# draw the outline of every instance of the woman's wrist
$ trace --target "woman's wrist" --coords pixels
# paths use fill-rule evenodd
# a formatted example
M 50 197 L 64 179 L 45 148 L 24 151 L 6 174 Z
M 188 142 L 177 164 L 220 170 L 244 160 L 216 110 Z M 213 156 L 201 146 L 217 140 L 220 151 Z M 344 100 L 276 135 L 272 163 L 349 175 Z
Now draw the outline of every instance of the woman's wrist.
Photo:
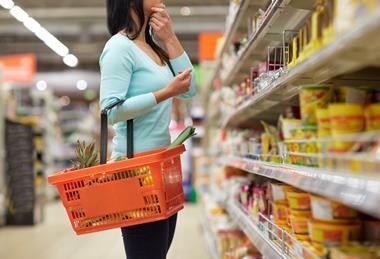
M 184 50 L 180 42 L 175 34 L 173 36 L 167 39 L 164 43 L 164 45 L 166 49 L 170 59 L 173 59 L 178 57 L 182 55 L 184 51 Z
M 169 92 L 167 88 L 165 88 L 163 89 L 158 91 L 154 93 L 154 95 L 156 99 L 157 104 L 162 102 L 172 97 L 173 97 L 170 92 Z

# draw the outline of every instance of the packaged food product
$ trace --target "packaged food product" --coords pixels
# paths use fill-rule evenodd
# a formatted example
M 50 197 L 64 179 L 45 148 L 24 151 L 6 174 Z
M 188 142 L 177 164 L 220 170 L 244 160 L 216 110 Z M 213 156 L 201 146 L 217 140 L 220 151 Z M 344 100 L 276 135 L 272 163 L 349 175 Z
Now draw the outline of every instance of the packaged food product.
M 366 130 L 369 131 L 375 131 L 380 130 L 380 103 L 375 103 L 377 104 L 371 104 L 367 106 L 365 110 L 366 120 Z
M 378 246 L 374 246 L 354 245 L 348 245 L 350 246 L 345 246 L 335 247 L 331 249 L 330 254 L 330 258 L 333 259 L 380 259 L 380 247 Z
M 293 233 L 296 234 L 303 235 L 308 234 L 308 222 L 309 218 L 303 217 L 299 217 L 291 215 L 289 215 L 289 217 Z
M 368 220 L 363 222 L 363 228 L 364 238 L 367 242 L 368 241 L 376 243 L 380 243 L 380 221 L 378 220 Z
M 325 258 L 326 257 L 328 253 L 328 249 L 324 246 L 322 244 L 312 243 L 311 245 L 307 245 L 304 250 L 304 255 L 303 253 L 304 258 L 302 259 L 316 259 L 316 255 L 317 256 L 321 258 Z
M 334 201 L 321 197 L 313 195 L 310 195 L 311 201 L 311 206 L 313 218 L 321 221 L 336 222 L 344 222 L 351 221 L 356 219 L 358 215 L 357 211 L 338 202 Z
M 286 196 L 286 192 L 295 190 L 297 189 L 292 186 L 280 183 L 271 183 L 271 192 L 272 198 L 275 203 L 287 204 Z
M 331 124 L 331 132 L 332 136 L 340 136 L 350 134 L 358 133 L 364 131 L 364 108 L 362 105 L 354 104 L 340 104 L 336 103 L 329 105 L 329 113 Z M 353 146 L 354 142 L 344 141 L 336 141 L 333 143 L 335 152 L 345 152 L 349 150 Z
M 316 110 L 320 108 L 326 108 L 331 101 L 332 95 L 331 87 L 327 85 L 306 85 L 301 87 L 300 96 L 301 116 L 303 121 L 308 124 L 317 124 Z
M 298 210 L 290 209 L 289 207 L 288 214 L 291 215 L 298 217 L 304 217 L 311 218 L 312 214 L 311 210 Z
M 282 124 L 283 136 L 285 140 L 295 139 L 295 130 L 296 130 L 302 127 L 302 121 L 298 119 L 282 119 Z
M 367 99 L 368 93 L 368 91 L 364 89 L 358 89 L 358 88 L 342 86 L 342 87 L 337 88 L 335 91 L 335 95 L 336 101 L 337 103 L 358 104 L 365 104 Z
M 286 225 L 287 223 L 288 212 L 288 208 L 286 205 L 279 203 L 272 202 L 271 204 L 273 217 L 275 221 L 283 221 L 279 223 L 281 224 L 279 225 Z
M 320 138 L 327 137 L 331 135 L 331 124 L 329 114 L 329 110 L 324 108 L 319 108 L 321 109 L 317 109 L 316 114 L 318 125 L 318 137 Z
M 312 242 L 328 245 L 346 244 L 351 241 L 356 241 L 360 239 L 361 229 L 361 224 L 358 222 L 354 222 L 346 224 L 330 223 L 313 220 L 309 220 L 308 224 L 309 228 L 309 235 Z
M 297 192 L 291 191 L 286 193 L 287 200 L 290 208 L 296 210 L 310 210 L 311 208 L 310 201 L 310 197 L 308 193 L 302 192 Z

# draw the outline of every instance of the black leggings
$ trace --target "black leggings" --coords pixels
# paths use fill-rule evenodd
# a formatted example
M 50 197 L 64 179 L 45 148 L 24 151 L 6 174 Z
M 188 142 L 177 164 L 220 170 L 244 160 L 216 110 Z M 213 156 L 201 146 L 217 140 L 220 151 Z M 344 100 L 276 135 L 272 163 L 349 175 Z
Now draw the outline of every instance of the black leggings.
M 125 251 L 127 259 L 165 259 L 173 239 L 176 226 L 177 218 L 177 214 L 169 218 L 170 219 L 135 226 L 122 228 L 122 234 L 124 243 Z

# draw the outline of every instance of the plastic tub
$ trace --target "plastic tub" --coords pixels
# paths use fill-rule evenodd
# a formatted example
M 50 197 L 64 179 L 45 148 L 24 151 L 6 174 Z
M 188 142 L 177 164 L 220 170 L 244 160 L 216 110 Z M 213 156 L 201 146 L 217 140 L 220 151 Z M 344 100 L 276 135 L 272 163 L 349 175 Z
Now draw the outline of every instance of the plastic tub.
M 332 95 L 331 87 L 327 85 L 306 85 L 302 87 L 300 93 L 300 100 L 301 112 L 302 120 L 307 124 L 311 124 L 315 125 L 317 123 L 316 110 L 322 108 L 326 108 L 331 101 Z
M 311 201 L 311 205 L 313 218 L 322 221 L 335 222 L 339 222 L 343 223 L 349 221 L 355 220 L 358 215 L 357 211 L 338 202 L 334 201 L 318 196 L 310 195 Z
M 286 205 L 279 203 L 272 202 L 271 204 L 273 217 L 274 217 L 274 220 L 278 221 L 282 221 L 281 224 L 287 224 L 288 216 L 288 208 Z M 282 223 L 283 222 L 285 223 Z
M 302 192 L 295 192 L 291 191 L 286 193 L 288 203 L 290 208 L 294 210 L 310 210 L 311 208 L 310 200 L 310 196 L 308 193 Z
M 375 103 L 377 104 L 371 104 L 367 106 L 365 110 L 366 120 L 366 130 L 369 131 L 376 131 L 380 130 L 380 103 Z
M 364 106 L 357 104 L 329 104 L 329 113 L 331 124 L 331 132 L 332 136 L 340 136 L 350 134 L 358 133 L 363 131 L 365 126 L 364 113 Z M 349 150 L 353 146 L 354 142 L 344 141 L 336 141 L 333 143 L 334 151 L 339 152 L 345 152 Z
M 291 215 L 289 217 L 293 233 L 295 234 L 302 235 L 308 234 L 308 218 L 304 217 L 299 217 Z
M 328 245 L 334 245 L 343 244 L 347 243 L 351 241 L 356 241 L 360 239 L 361 229 L 361 224 L 357 222 L 348 223 L 346 224 L 328 223 L 314 220 L 310 220 L 308 223 L 310 239 L 314 242 L 321 244 Z
M 293 186 L 277 183 L 271 183 L 272 198 L 275 203 L 287 204 L 286 193 L 287 192 L 296 190 L 296 188 L 292 187 Z

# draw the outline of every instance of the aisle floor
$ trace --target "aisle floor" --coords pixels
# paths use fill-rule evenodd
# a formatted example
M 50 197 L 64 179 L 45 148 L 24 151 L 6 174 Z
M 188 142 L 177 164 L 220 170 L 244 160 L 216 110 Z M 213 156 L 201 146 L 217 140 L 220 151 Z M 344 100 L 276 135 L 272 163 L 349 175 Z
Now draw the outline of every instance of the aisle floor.
M 78 237 L 74 235 L 68 221 L 65 217 L 65 212 L 61 205 L 56 202 L 47 206 L 45 222 L 35 227 L 10 227 L 0 228 L 0 258 L 3 259 L 125 259 L 120 231 L 115 230 Z M 185 210 L 180 213 L 176 235 L 170 252 L 167 259 L 206 259 L 210 258 L 207 248 L 204 241 L 199 222 L 201 216 L 198 206 L 191 205 L 187 205 Z

